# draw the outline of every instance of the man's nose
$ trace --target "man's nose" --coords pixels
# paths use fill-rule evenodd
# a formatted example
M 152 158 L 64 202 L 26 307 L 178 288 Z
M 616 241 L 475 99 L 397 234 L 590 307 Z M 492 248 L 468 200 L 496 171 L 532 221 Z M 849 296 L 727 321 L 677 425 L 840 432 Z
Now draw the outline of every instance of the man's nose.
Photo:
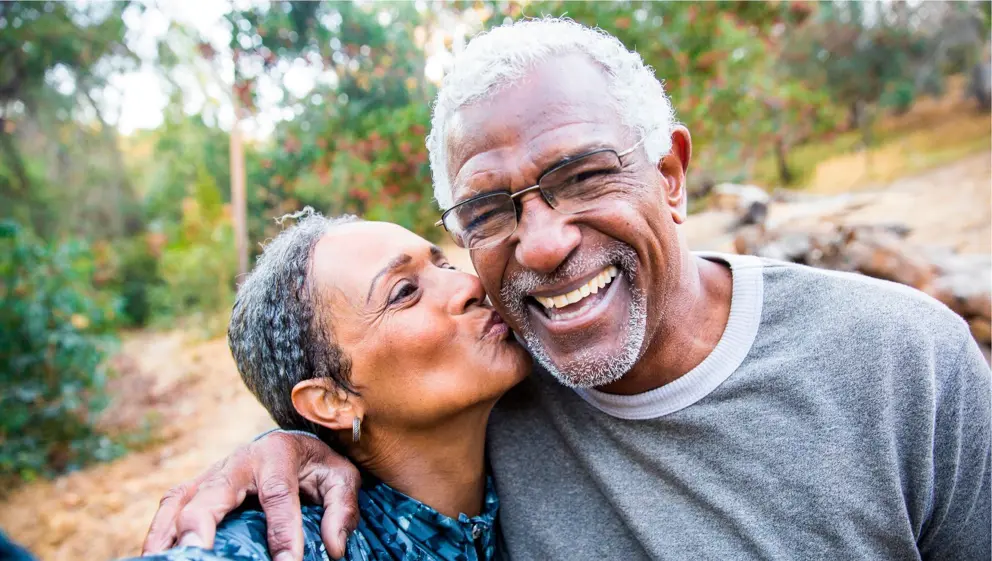
M 535 272 L 549 274 L 555 271 L 579 245 L 581 241 L 581 233 L 578 227 L 570 222 L 567 216 L 551 208 L 539 194 L 534 192 L 534 196 L 525 196 L 521 203 L 521 211 L 517 228 L 515 234 L 517 241 L 515 249 L 515 258 L 520 265 Z

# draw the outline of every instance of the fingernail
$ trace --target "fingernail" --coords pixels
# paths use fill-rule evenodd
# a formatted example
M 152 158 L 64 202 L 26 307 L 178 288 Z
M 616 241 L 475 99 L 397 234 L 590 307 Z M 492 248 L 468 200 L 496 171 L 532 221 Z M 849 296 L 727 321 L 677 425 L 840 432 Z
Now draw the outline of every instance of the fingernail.
M 340 559 L 345 559 L 347 555 L 347 542 L 350 535 L 352 533 L 346 530 L 340 530 L 339 535 L 341 550 L 342 555 L 341 555 Z
M 180 547 L 203 547 L 204 543 L 195 533 L 191 532 L 187 532 L 181 537 L 177 545 Z
M 291 552 L 289 551 L 282 551 L 275 556 L 274 561 L 295 561 Z

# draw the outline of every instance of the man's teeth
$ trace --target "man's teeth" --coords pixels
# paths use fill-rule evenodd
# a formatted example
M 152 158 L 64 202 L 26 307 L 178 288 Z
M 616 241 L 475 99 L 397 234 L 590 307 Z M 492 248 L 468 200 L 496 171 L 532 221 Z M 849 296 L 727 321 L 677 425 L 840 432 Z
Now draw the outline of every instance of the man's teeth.
M 582 286 L 565 294 L 549 297 L 535 296 L 535 299 L 546 308 L 550 309 L 555 308 L 560 308 L 578 302 L 592 294 L 596 294 L 601 289 L 605 288 L 619 273 L 618 269 L 614 266 L 609 266 Z

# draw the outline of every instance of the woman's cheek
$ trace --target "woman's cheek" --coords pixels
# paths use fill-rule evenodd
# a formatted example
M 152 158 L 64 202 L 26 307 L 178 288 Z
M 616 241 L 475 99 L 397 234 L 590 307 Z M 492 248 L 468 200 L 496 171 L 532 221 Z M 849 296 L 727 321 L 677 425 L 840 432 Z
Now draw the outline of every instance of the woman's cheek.
M 438 359 L 452 353 L 452 346 L 457 339 L 457 332 L 456 327 L 450 316 L 438 314 L 421 314 L 409 314 L 404 320 L 391 328 L 390 338 L 394 344 L 394 351 L 402 354 L 405 359 L 419 359 L 425 361 L 434 362 Z

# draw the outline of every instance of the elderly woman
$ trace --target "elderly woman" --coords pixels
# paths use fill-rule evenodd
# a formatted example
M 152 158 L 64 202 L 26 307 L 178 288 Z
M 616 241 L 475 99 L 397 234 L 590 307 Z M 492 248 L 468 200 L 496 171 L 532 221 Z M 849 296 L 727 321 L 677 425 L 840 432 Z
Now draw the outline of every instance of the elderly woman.
M 282 428 L 309 431 L 351 458 L 364 474 L 359 500 L 360 523 L 347 542 L 346 560 L 487 560 L 493 557 L 496 538 L 494 526 L 498 502 L 485 468 L 484 443 L 488 416 L 497 399 L 529 373 L 529 358 L 488 303 L 479 278 L 452 268 L 439 248 L 396 224 L 363 221 L 353 217 L 330 219 L 308 211 L 267 245 L 254 270 L 238 291 L 229 329 L 229 344 L 244 382 Z M 151 559 L 229 559 L 250 561 L 269 560 L 264 516 L 259 510 L 242 509 L 220 524 L 214 544 L 178 547 Z M 304 506 L 305 561 L 327 560 L 320 534 L 321 507 Z

